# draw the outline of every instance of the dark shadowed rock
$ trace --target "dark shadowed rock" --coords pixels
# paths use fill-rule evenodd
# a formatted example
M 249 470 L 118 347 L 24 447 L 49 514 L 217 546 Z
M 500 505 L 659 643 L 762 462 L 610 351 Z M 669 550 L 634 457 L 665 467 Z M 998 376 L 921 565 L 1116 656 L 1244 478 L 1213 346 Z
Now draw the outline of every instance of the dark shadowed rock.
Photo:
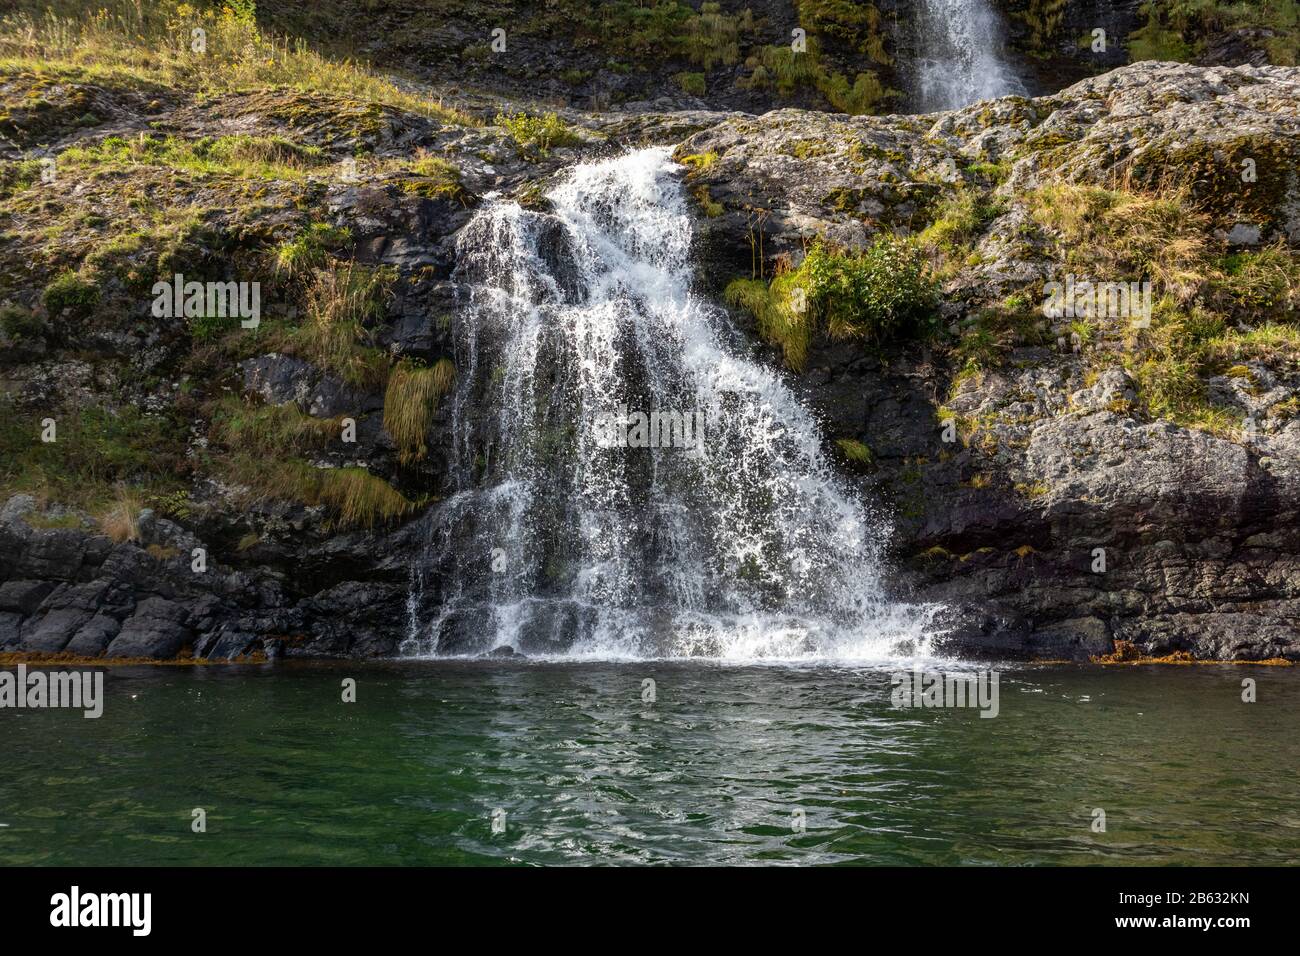
M 174 658 L 191 638 L 191 631 L 185 624 L 188 613 L 180 604 L 160 598 L 149 598 L 142 602 L 107 648 L 106 656 L 111 658 L 136 657 L 163 659 Z

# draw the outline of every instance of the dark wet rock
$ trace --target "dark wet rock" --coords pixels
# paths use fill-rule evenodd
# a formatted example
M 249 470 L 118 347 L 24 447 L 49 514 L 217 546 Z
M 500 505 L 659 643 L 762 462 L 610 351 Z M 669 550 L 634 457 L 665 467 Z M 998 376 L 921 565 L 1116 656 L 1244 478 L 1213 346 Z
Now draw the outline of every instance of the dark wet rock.
M 191 631 L 185 624 L 189 614 L 183 605 L 161 598 L 148 598 L 139 604 L 135 613 L 124 623 L 120 632 L 107 647 L 106 656 L 110 658 L 132 658 L 136 657 L 166 659 L 175 657 L 191 638 Z
M 51 581 L 19 581 L 7 581 L 0 586 L 0 611 L 16 612 L 20 615 L 31 615 L 55 586 Z
M 64 648 L 65 652 L 82 657 L 96 657 L 101 656 L 121 630 L 121 623 L 114 617 L 102 613 L 96 615 L 78 629 Z
M 21 643 L 21 650 L 39 654 L 49 654 L 61 652 L 79 629 L 91 619 L 92 613 L 74 608 L 52 610 L 41 617 L 39 621 L 25 628 Z
M 17 650 L 21 640 L 21 624 L 24 616 L 16 612 L 0 611 L 0 651 Z

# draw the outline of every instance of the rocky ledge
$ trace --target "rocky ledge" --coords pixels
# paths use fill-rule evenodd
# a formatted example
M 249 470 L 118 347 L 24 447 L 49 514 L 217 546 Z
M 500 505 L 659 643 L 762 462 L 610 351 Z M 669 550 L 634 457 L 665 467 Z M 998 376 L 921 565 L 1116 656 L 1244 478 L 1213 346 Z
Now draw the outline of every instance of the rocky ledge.
M 698 213 L 700 290 L 736 304 L 733 316 L 824 418 L 829 446 L 893 525 L 897 595 L 945 603 L 948 646 L 966 654 L 1084 660 L 1128 641 L 1150 656 L 1182 651 L 1207 659 L 1300 658 L 1300 322 L 1295 246 L 1300 242 L 1300 69 L 1137 63 L 1038 99 L 1009 98 L 930 116 L 853 117 L 789 109 L 766 113 L 558 113 L 547 131 L 479 116 L 357 103 L 337 94 L 237 93 L 209 97 L 84 74 L 0 76 L 9 110 L 1 195 L 5 486 L 0 522 L 0 652 L 121 658 L 385 657 L 400 652 L 411 566 L 445 478 L 449 418 L 435 398 L 415 432 L 385 409 L 454 358 L 446 316 L 456 309 L 454 236 L 489 191 L 534 203 L 566 164 L 638 143 L 675 144 Z M 888 234 L 906 238 L 941 284 L 936 319 L 923 334 L 863 338 L 812 327 L 804 354 L 794 355 L 734 292 L 736 279 L 770 290 L 798 270 L 817 240 L 850 260 Z M 256 335 L 154 320 L 142 289 L 177 270 L 213 280 L 251 274 L 266 276 L 267 327 Z M 1071 274 L 1101 282 L 1152 281 L 1155 305 L 1148 323 L 1043 316 L 1044 287 Z M 217 135 L 261 144 L 242 166 L 211 170 L 192 144 Z M 44 418 L 100 445 L 94 462 L 37 443 Z M 309 332 L 339 308 L 354 336 L 331 346 Z M 33 155 L 58 158 L 60 176 L 43 183 Z M 185 216 L 169 216 L 150 202 L 164 193 Z M 356 441 L 339 441 L 348 419 Z

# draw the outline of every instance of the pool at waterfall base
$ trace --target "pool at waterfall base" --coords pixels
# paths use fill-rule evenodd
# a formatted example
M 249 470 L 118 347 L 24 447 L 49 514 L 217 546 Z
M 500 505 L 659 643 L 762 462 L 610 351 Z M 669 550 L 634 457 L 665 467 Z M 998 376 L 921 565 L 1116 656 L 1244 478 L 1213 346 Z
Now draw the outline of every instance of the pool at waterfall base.
M 73 710 L 1 711 L 0 862 L 6 865 L 696 864 L 1245 865 L 1294 863 L 1300 850 L 1299 768 L 1300 673 L 1293 668 L 1244 666 L 1132 667 L 997 665 L 1001 703 L 993 720 L 973 708 L 896 708 L 890 698 L 897 674 L 911 663 L 646 661 L 421 660 L 379 663 L 107 668 L 103 717 L 89 721 Z M 970 670 L 972 665 L 930 660 L 925 668 Z M 1242 700 L 1246 679 L 1256 682 L 1256 702 Z M 194 832 L 195 809 L 204 811 L 206 832 Z M 354 702 L 344 702 L 346 681 L 354 681 Z

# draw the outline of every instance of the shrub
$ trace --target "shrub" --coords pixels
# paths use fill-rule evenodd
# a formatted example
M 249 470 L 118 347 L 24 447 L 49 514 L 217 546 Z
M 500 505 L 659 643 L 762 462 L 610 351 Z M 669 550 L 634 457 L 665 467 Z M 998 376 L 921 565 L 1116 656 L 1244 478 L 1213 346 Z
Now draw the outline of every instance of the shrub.
M 810 304 L 820 313 L 832 338 L 884 340 L 903 336 L 919 330 L 924 319 L 931 315 L 938 301 L 938 291 L 924 260 L 913 243 L 884 234 L 860 256 L 842 255 L 819 241 L 810 249 L 797 274 Z
M 499 113 L 496 117 L 496 125 L 501 126 L 515 143 L 520 154 L 527 157 L 546 157 L 552 148 L 578 143 L 582 141 L 554 112 L 540 116 L 531 116 L 523 112 L 514 114 Z
M 100 294 L 99 288 L 70 269 L 58 275 L 44 290 L 43 299 L 46 309 L 52 317 L 68 310 L 75 315 L 84 315 L 99 302 Z
M 351 231 L 346 227 L 339 227 L 323 222 L 316 222 L 309 225 L 291 240 L 282 243 L 277 249 L 275 256 L 276 269 L 292 277 L 302 272 L 322 267 L 330 260 L 330 253 L 340 251 L 352 243 Z

